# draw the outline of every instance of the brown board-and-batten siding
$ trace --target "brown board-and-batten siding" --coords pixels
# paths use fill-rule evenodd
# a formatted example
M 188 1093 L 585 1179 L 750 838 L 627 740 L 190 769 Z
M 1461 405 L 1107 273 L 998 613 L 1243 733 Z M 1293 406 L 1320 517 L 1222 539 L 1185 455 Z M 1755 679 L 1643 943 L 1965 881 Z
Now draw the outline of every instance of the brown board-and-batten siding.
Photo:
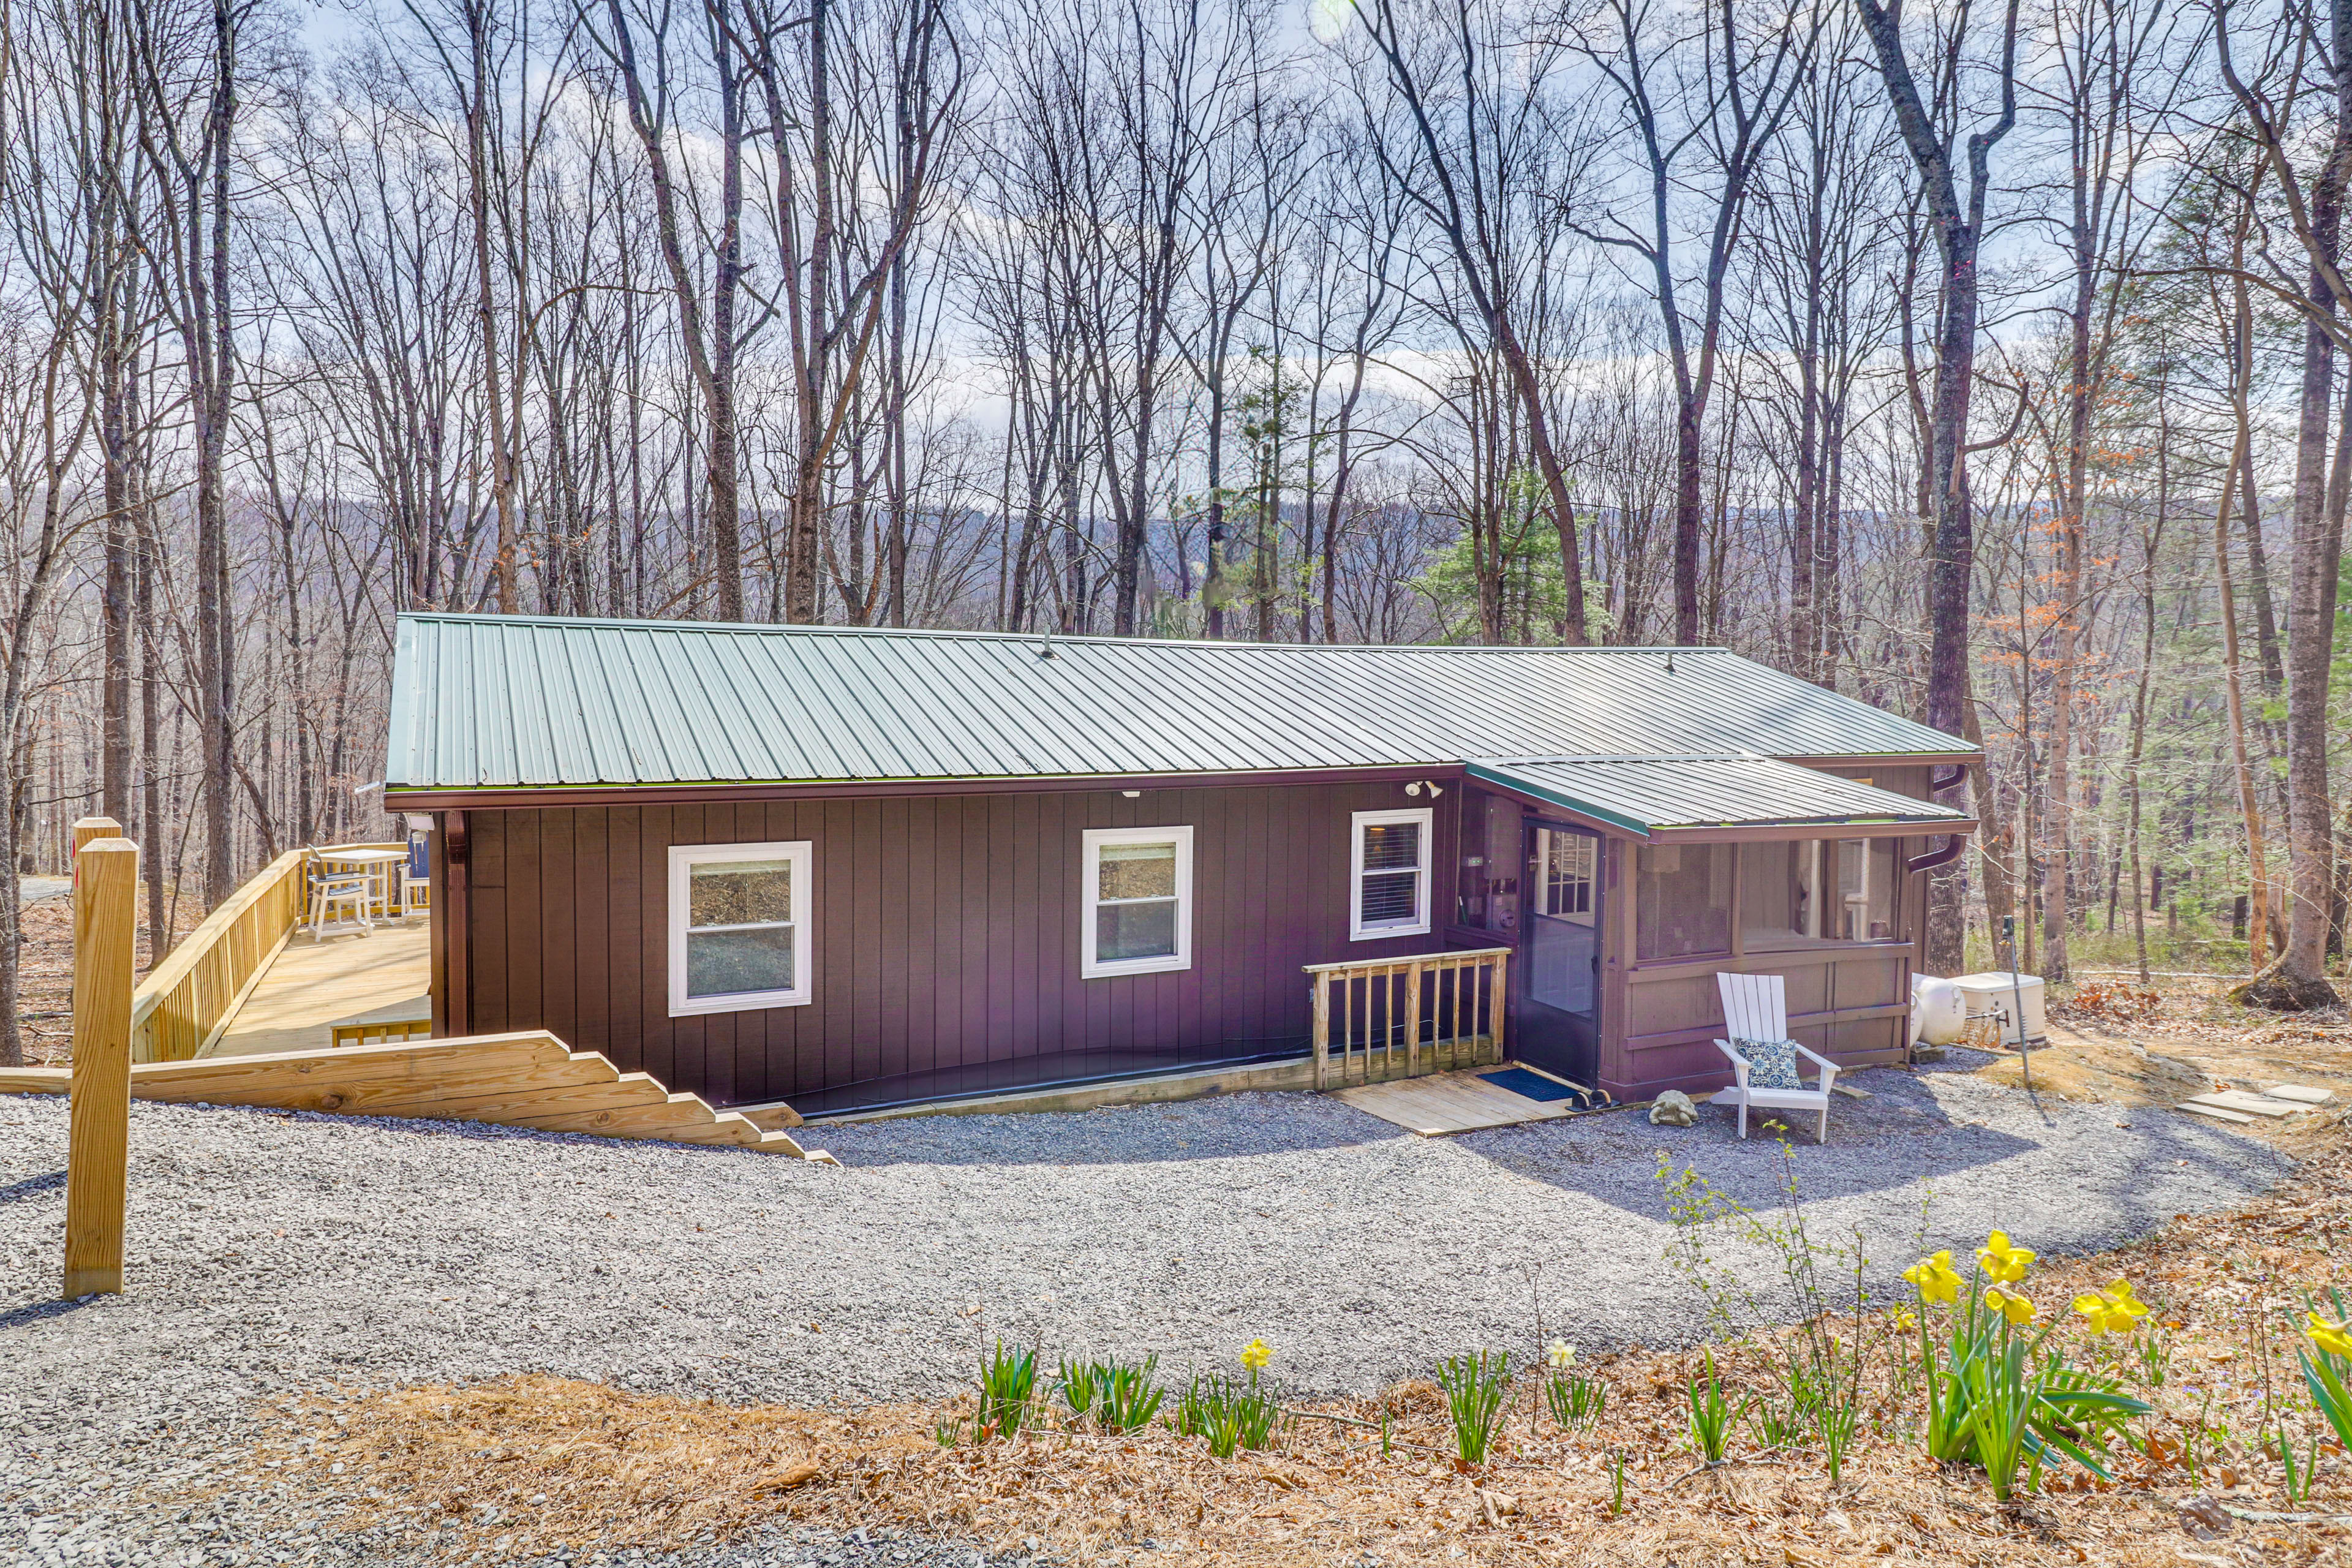
M 1111 789 L 467 811 L 462 926 L 464 992 L 446 991 L 450 954 L 436 954 L 436 991 L 464 1014 L 444 1023 L 454 1033 L 538 1027 L 721 1105 L 784 1100 L 828 1109 L 1303 1050 L 1311 1028 L 1303 965 L 1443 950 L 1436 933 L 1354 942 L 1348 938 L 1351 814 L 1434 804 L 1430 899 L 1441 930 L 1451 893 L 1458 790 L 1432 804 L 1385 782 L 1149 789 L 1133 800 Z M 802 841 L 814 846 L 813 1000 L 805 1005 L 672 1018 L 667 1011 L 667 851 L 672 845 Z M 1163 826 L 1193 828 L 1192 963 L 1183 972 L 1080 979 L 1082 833 L 1087 828 Z

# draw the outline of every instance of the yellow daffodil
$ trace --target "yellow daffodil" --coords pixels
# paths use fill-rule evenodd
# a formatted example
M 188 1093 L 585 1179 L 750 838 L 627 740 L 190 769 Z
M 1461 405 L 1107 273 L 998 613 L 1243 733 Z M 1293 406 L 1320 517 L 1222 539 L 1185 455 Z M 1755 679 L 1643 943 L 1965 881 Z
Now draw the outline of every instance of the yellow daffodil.
M 1896 1311 L 1894 1317 L 1894 1326 L 1900 1331 L 1907 1333 L 1916 1330 L 1918 1323 L 1916 1316 L 1907 1309 L 1901 1309 Z
M 1561 1340 L 1554 1340 L 1549 1348 L 1548 1358 L 1550 1365 L 1556 1369 L 1563 1369 L 1569 1366 L 1576 1360 L 1577 1352 L 1575 1347 Z
M 1955 1302 L 1962 1281 L 1951 1266 L 1951 1255 L 1948 1249 L 1937 1253 L 1904 1271 L 1903 1278 L 1915 1285 L 1925 1302 L 1949 1304 Z
M 1273 1353 L 1269 1346 L 1261 1339 L 1253 1339 L 1241 1352 L 1239 1359 L 1242 1364 L 1254 1373 L 1261 1370 L 1270 1363 Z
M 2013 1247 L 2004 1232 L 1996 1230 L 1990 1233 L 1986 1247 L 1978 1252 L 1978 1259 L 1988 1278 L 1997 1283 L 2011 1284 L 2021 1281 L 2036 1256 L 2033 1252 Z
M 2147 1315 L 2148 1309 L 2137 1300 L 2128 1281 L 2117 1279 L 2107 1289 L 2076 1297 L 2073 1302 L 2074 1310 L 2087 1319 L 2091 1326 L 2100 1333 L 2123 1334 L 2133 1332 L 2138 1319 Z
M 2352 1323 L 2333 1323 L 2313 1312 L 2307 1312 L 2306 1336 L 2321 1350 L 2335 1355 L 2352 1358 Z
M 1997 1283 L 1987 1288 L 1983 1300 L 1987 1308 L 1998 1310 L 2013 1325 L 2024 1325 L 2033 1321 L 2037 1311 L 2036 1304 L 2027 1297 L 2006 1289 Z

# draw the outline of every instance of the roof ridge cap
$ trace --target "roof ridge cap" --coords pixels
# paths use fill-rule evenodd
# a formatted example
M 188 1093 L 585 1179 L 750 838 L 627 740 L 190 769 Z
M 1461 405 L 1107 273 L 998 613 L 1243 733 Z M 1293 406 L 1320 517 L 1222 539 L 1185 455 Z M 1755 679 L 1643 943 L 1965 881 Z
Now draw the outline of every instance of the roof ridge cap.
M 1801 766 L 1785 759 L 1747 749 L 1707 752 L 1681 752 L 1586 753 L 1546 753 L 1500 757 L 1477 757 L 1465 760 L 1480 764 L 1504 766 L 1545 763 L 1583 763 L 1750 761 L 1778 762 Z
M 396 613 L 396 621 L 593 629 L 646 629 L 682 632 L 887 637 L 1161 647 L 1188 650 L 1303 654 L 1338 654 L 1365 652 L 1465 655 L 1533 655 L 1616 656 L 1646 654 L 1704 655 L 1745 658 L 1730 648 L 1713 645 L 1568 646 L 1419 643 L 1299 643 L 1119 636 L 1108 633 L 1017 632 L 951 627 L 854 626 L 827 624 L 729 621 L 523 614 L 410 608 Z

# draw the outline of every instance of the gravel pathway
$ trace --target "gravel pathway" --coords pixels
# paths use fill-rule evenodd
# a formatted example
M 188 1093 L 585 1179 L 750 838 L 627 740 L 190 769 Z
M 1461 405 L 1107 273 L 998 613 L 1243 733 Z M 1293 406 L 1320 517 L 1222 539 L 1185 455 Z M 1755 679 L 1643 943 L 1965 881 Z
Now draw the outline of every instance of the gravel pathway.
M 61 1247 L 66 1119 L 61 1099 L 0 1098 L 0 1562 L 364 1560 L 365 1542 L 335 1544 L 257 1493 L 183 1519 L 137 1503 L 141 1487 L 218 1468 L 255 1396 L 338 1384 L 376 1386 L 539 1370 L 729 1399 L 811 1402 L 944 1393 L 963 1378 L 982 1333 L 1042 1338 L 1047 1349 L 1159 1352 L 1170 1372 L 1223 1364 L 1254 1334 L 1272 1342 L 1283 1378 L 1307 1392 L 1366 1392 L 1459 1349 L 1530 1345 L 1538 1310 L 1546 1331 L 1590 1345 L 1686 1342 L 1702 1329 L 1698 1302 L 1660 1258 L 1671 1231 L 1657 1173 L 1660 1152 L 1751 1205 L 1775 1202 L 1782 1166 L 1774 1143 L 1735 1142 L 1727 1114 L 1708 1108 L 1695 1130 L 1655 1128 L 1631 1113 L 1423 1141 L 1328 1098 L 1252 1095 L 1055 1116 L 935 1118 L 822 1129 L 842 1170 L 719 1149 L 596 1141 L 500 1129 L 173 1106 L 133 1106 L 130 1295 L 71 1305 L 44 1302 Z M 1870 1099 L 1836 1103 L 1827 1148 L 1797 1141 L 1792 1162 L 1817 1236 L 1862 1228 L 1882 1288 L 1913 1255 L 1924 1216 L 1931 1245 L 1972 1245 L 1994 1224 L 2042 1252 L 2093 1250 L 2260 1191 L 2287 1168 L 2267 1146 L 2172 1112 L 2040 1101 L 1957 1072 L 1854 1074 Z M 702 1563 L 976 1562 L 967 1550 L 772 1538 Z

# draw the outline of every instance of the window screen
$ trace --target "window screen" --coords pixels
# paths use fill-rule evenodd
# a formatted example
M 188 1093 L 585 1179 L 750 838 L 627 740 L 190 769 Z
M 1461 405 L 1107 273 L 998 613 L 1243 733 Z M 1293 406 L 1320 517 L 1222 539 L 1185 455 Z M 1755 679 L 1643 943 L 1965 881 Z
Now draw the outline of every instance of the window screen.
M 698 997 L 793 988 L 795 977 L 793 931 L 793 889 L 789 859 L 697 864 L 691 868 L 689 916 L 687 934 L 688 996 Z
M 1732 885 L 1732 845 L 1717 843 L 1651 845 L 1639 848 L 1636 869 L 1636 960 L 1648 961 L 1727 952 Z
M 1351 937 L 1359 939 L 1423 932 L 1429 929 L 1427 887 L 1433 813 L 1427 809 L 1354 814 Z
M 1178 910 L 1176 879 L 1177 847 L 1174 842 L 1102 845 L 1097 866 L 1097 958 L 1106 962 L 1171 957 L 1177 952 L 1176 921 Z

